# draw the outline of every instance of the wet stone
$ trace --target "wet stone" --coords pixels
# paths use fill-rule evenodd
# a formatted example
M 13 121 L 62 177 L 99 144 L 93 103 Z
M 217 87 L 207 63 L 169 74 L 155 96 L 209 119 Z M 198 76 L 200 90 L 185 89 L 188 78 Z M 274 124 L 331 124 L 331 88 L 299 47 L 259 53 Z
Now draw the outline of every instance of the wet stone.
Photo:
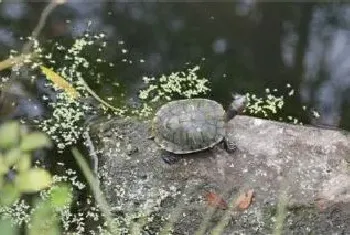
M 269 121 L 246 116 L 236 116 L 229 124 L 228 138 L 237 144 L 237 150 L 231 154 L 220 150 L 221 146 L 217 146 L 217 150 L 205 151 L 193 154 L 182 155 L 179 161 L 172 165 L 165 164 L 161 158 L 162 152 L 158 145 L 148 138 L 150 124 L 133 120 L 109 120 L 108 125 L 101 121 L 97 125 L 92 124 L 91 135 L 95 137 L 96 148 L 99 154 L 98 170 L 102 178 L 101 186 L 112 209 L 123 213 L 116 219 L 125 219 L 145 216 L 149 218 L 144 230 L 151 234 L 161 231 L 164 225 L 170 221 L 175 234 L 193 234 L 205 224 L 207 233 L 217 226 L 225 215 L 226 225 L 222 234 L 272 234 L 276 229 L 278 218 L 278 206 L 281 202 L 285 203 L 285 210 L 282 234 L 350 234 L 350 173 L 348 161 L 350 150 L 350 139 L 348 133 L 339 131 Z M 217 193 L 230 203 L 247 189 L 254 189 L 256 197 L 249 208 L 243 211 L 214 209 L 208 219 L 208 205 L 205 198 L 206 193 L 210 191 Z M 134 146 L 139 150 L 128 155 L 128 146 Z M 105 136 L 103 130 L 110 130 L 112 126 L 115 131 Z M 112 145 L 118 142 L 118 147 Z M 282 194 L 286 195 L 282 201 Z M 119 152 L 114 151 L 118 148 Z

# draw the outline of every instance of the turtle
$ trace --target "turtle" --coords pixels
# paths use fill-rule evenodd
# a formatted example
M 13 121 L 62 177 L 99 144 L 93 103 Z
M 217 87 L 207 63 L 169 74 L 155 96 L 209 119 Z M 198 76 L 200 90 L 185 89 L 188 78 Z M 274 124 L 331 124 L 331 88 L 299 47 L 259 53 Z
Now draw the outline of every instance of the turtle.
M 247 98 L 245 95 L 233 94 L 233 100 L 226 112 L 221 104 L 213 100 L 198 98 L 171 101 L 161 106 L 154 116 L 152 124 L 152 134 L 150 137 L 166 154 L 162 157 L 165 163 L 173 164 L 179 159 L 177 156 L 199 152 L 212 148 L 220 143 L 224 143 L 225 150 L 230 153 L 235 151 L 236 145 L 231 141 L 226 138 L 227 122 L 232 119 L 236 115 L 244 110 L 247 104 Z

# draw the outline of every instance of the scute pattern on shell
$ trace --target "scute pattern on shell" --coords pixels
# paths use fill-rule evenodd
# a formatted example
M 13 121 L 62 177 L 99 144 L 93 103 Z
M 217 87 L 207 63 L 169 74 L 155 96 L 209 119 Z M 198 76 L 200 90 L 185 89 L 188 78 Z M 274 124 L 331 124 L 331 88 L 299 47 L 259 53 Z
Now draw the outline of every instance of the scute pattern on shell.
M 222 141 L 226 133 L 225 124 L 225 112 L 221 104 L 211 100 L 203 99 L 190 99 L 186 100 L 172 101 L 162 106 L 153 119 L 153 129 L 154 139 L 164 150 L 177 154 L 184 154 L 196 152 L 212 147 Z

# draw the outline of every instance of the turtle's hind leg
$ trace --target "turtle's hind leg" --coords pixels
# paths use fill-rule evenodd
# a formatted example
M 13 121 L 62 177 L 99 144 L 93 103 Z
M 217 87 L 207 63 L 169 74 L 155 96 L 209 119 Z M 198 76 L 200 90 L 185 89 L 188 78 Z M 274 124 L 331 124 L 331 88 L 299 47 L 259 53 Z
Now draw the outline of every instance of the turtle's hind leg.
M 231 141 L 226 138 L 224 140 L 224 146 L 225 150 L 229 153 L 233 153 L 237 150 L 237 146 L 235 142 L 233 141 Z
M 180 159 L 181 158 L 177 155 L 173 153 L 169 152 L 163 150 L 162 153 L 162 158 L 164 162 L 165 163 L 171 165 L 177 163 Z

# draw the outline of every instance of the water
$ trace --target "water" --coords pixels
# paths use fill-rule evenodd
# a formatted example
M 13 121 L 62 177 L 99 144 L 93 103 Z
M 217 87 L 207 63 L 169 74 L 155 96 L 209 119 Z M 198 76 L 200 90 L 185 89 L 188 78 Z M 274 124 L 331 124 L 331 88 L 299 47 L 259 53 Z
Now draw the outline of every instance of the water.
M 120 93 L 120 90 L 112 89 L 107 82 L 117 81 L 124 85 L 126 97 L 135 97 L 142 84 L 141 76 L 155 76 L 188 67 L 185 63 L 200 64 L 203 73 L 212 83 L 212 91 L 208 97 L 224 103 L 229 101 L 230 92 L 249 92 L 263 95 L 266 88 L 275 89 L 286 96 L 286 84 L 291 84 L 295 95 L 287 99 L 285 109 L 280 115 L 285 117 L 291 115 L 307 123 L 329 125 L 349 129 L 347 106 L 349 99 L 347 93 L 350 86 L 349 69 L 350 64 L 349 29 L 350 4 L 284 3 L 257 3 L 253 1 L 240 1 L 220 3 L 144 3 L 140 2 L 126 3 L 122 1 L 108 2 L 100 2 L 85 4 L 79 1 L 69 1 L 64 5 L 60 6 L 50 15 L 40 40 L 50 39 L 56 41 L 67 41 L 84 33 L 90 20 L 89 31 L 98 33 L 103 32 L 107 35 L 110 48 L 104 56 L 107 60 L 116 64 L 118 74 L 100 68 L 110 80 L 100 84 L 94 84 L 94 77 L 84 77 L 96 91 L 112 96 Z M 45 3 L 14 2 L 6 1 L 1 4 L 0 38 L 1 56 L 5 59 L 11 49 L 19 50 L 24 42 L 18 38 L 28 36 L 36 24 Z M 320 113 L 320 118 L 316 119 L 300 109 L 304 104 Z

